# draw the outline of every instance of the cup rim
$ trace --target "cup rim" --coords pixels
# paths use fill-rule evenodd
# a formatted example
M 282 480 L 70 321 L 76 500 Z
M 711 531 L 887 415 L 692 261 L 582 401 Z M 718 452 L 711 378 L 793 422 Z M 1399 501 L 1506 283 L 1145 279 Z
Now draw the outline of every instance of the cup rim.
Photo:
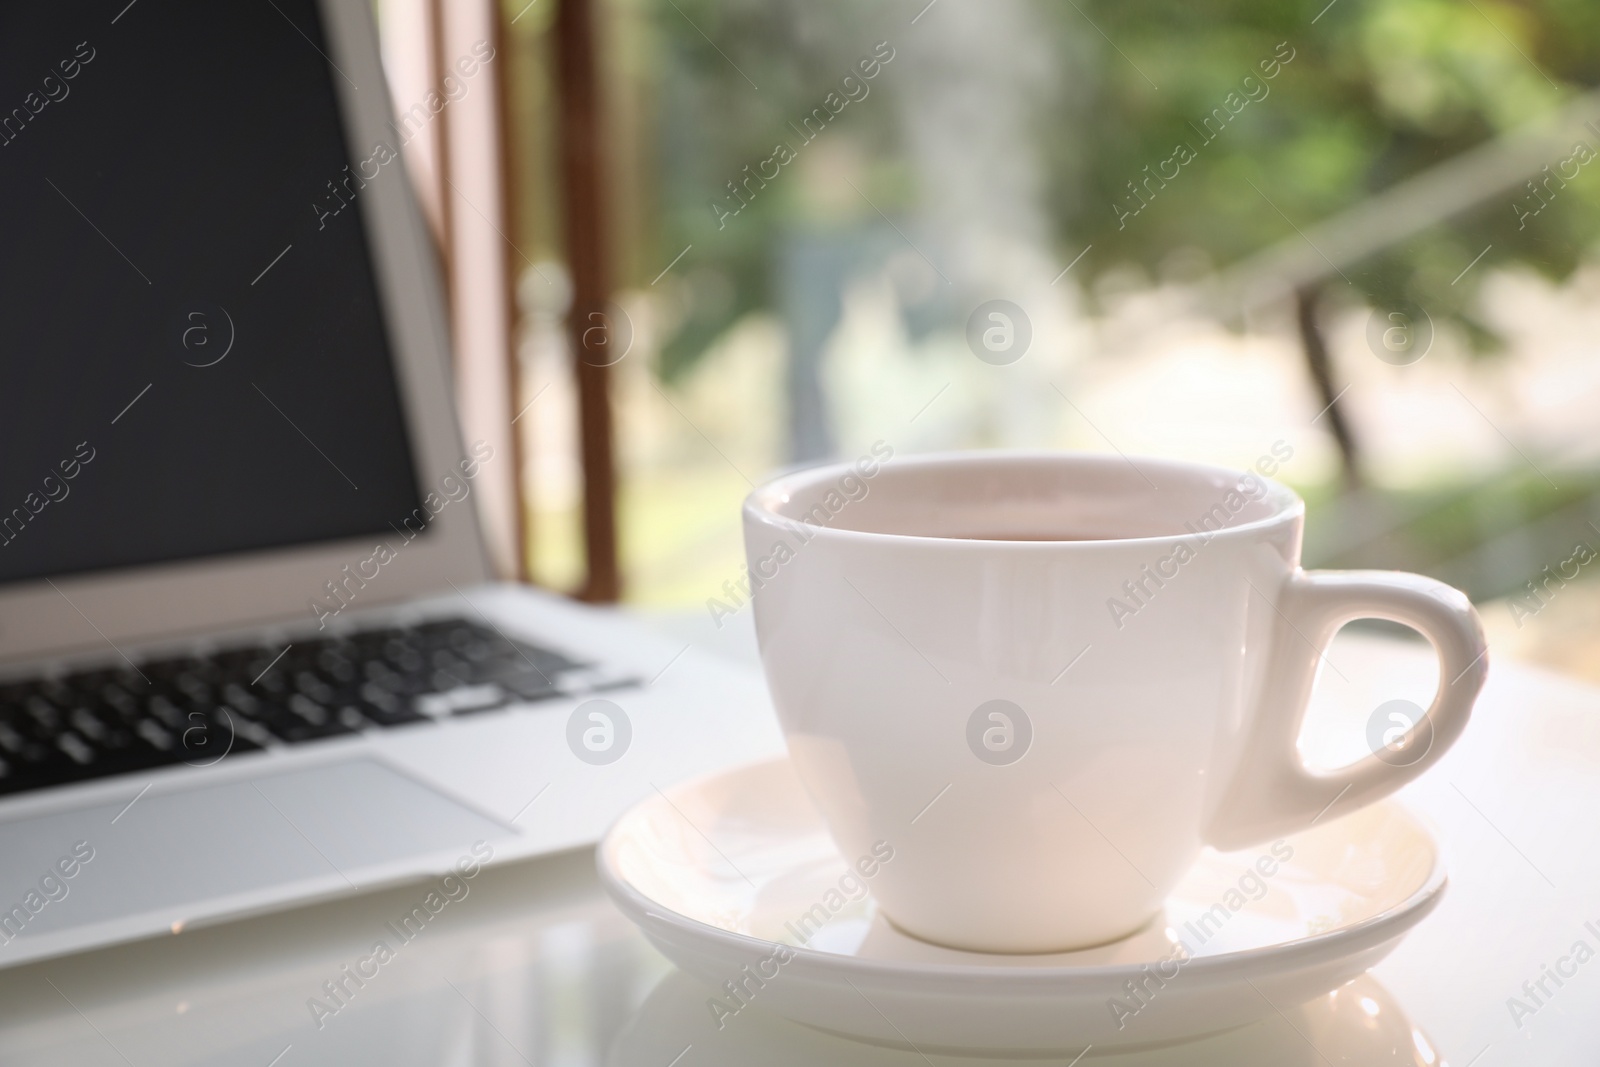
M 1227 478 L 1230 484 L 1249 476 L 1264 482 L 1274 510 L 1268 516 L 1198 535 L 1192 532 L 1109 538 L 1062 540 L 1021 540 L 986 538 L 960 538 L 920 534 L 867 531 L 803 521 L 777 510 L 798 491 L 857 472 L 858 461 L 840 461 L 784 471 L 747 494 L 741 510 L 747 523 L 756 522 L 798 535 L 803 543 L 820 538 L 865 544 L 947 546 L 952 550 L 992 550 L 1001 545 L 1013 551 L 1082 551 L 1117 546 L 1172 546 L 1204 535 L 1205 540 L 1244 538 L 1303 518 L 1306 503 L 1291 487 L 1256 472 L 1222 465 L 1171 458 L 1065 450 L 1015 449 L 979 449 L 894 456 L 880 462 L 880 469 L 894 468 L 1030 463 L 1068 463 L 1107 467 L 1127 465 L 1143 477 L 1163 472 L 1188 477 L 1206 474 Z

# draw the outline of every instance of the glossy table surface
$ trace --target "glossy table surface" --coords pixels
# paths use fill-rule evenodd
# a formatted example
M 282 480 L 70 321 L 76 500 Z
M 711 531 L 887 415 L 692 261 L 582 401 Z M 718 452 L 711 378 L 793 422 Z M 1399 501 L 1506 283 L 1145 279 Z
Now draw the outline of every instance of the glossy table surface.
M 470 883 L 470 891 L 385 962 L 335 1013 L 315 1013 L 308 1003 L 359 959 L 429 887 L 409 886 L 0 972 L 0 1065 L 233 1065 L 388 1064 L 691 1067 L 726 1064 L 903 1064 L 975 1062 L 852 1043 L 751 1011 L 718 1030 L 705 1006 L 708 993 L 672 969 L 600 895 L 589 849 L 486 870 Z M 1304 1006 L 1285 1005 L 1265 1022 L 1189 1044 L 1111 1054 L 1090 1048 L 1083 1064 L 1450 1064 L 1460 1067 L 1600 1064 L 1600 690 L 1532 667 L 1497 661 L 1472 724 L 1456 749 L 1401 797 L 1435 827 L 1447 853 L 1451 882 L 1442 906 L 1367 978 Z M 1368 636 L 1341 636 L 1332 649 L 1306 736 L 1315 760 L 1335 763 L 1363 754 L 1370 713 L 1388 699 L 1427 700 L 1435 669 L 1425 645 Z M 1047 1062 L 1070 1063 L 1081 1049 Z

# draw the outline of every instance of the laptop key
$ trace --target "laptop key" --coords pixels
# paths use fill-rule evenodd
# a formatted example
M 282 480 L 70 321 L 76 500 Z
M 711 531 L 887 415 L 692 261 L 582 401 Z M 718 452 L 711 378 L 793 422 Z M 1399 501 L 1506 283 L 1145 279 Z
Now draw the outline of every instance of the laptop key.
M 28 716 L 30 716 L 38 728 L 50 734 L 54 734 L 62 728 L 62 717 L 59 709 L 42 695 L 37 693 L 27 697 L 24 703 L 24 708 Z
M 152 720 L 144 720 L 136 728 L 139 736 L 155 749 L 164 752 L 169 751 L 175 747 L 176 741 L 172 734 Z
M 96 757 L 96 752 L 91 746 L 75 733 L 68 731 L 59 735 L 56 741 L 57 747 L 71 759 L 80 765 L 86 765 L 92 763 Z
M 467 714 L 495 709 L 504 705 L 507 701 L 506 692 L 496 685 L 462 686 L 417 697 L 413 703 L 417 711 L 429 716 L 440 717 L 452 714 Z
M 306 721 L 310 725 L 319 727 L 325 725 L 329 719 L 329 713 L 325 707 L 301 693 L 294 693 L 287 701 L 287 709 Z
M 390 727 L 431 722 L 429 717 L 404 706 L 398 700 L 381 704 L 371 701 L 359 700 L 351 703 L 364 718 L 381 726 Z
M 495 682 L 523 701 L 535 701 L 563 695 L 565 691 L 546 675 L 533 670 L 510 670 L 495 674 Z
M 332 700 L 334 692 L 333 687 L 325 680 L 312 671 L 308 670 L 299 670 L 294 677 L 294 687 L 298 693 L 303 694 L 310 699 L 325 704 Z
M 112 731 L 86 708 L 80 707 L 73 710 L 69 716 L 72 726 L 82 735 L 97 746 L 104 747 L 112 740 Z
M 358 675 L 356 663 L 340 649 L 332 648 L 321 651 L 315 663 L 319 669 L 332 683 L 342 685 L 354 682 Z
M 171 729 L 182 729 L 185 720 L 184 711 L 171 700 L 164 696 L 157 695 L 150 698 L 146 703 L 146 709 L 150 717 Z
M 95 695 L 107 706 L 114 710 L 125 719 L 137 716 L 139 704 L 138 699 L 126 689 L 116 683 L 107 683 L 99 688 Z
M 233 753 L 259 750 L 277 743 L 277 738 L 259 722 L 224 704 L 202 711 L 190 711 L 188 724 L 178 736 L 178 746 L 182 751 L 183 762 L 198 766 L 208 766 Z
M 175 689 L 187 699 L 196 703 L 208 703 L 214 699 L 214 693 L 212 685 L 198 674 L 191 671 L 185 671 L 174 678 L 173 684 Z
M 227 705 L 248 716 L 256 714 L 261 705 L 261 698 L 236 682 L 230 682 L 223 687 L 222 695 Z

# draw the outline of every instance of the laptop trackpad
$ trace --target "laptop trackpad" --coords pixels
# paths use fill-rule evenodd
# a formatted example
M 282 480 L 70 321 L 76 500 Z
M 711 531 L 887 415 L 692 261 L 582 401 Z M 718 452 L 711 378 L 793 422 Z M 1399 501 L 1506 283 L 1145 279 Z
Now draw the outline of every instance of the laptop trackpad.
M 0 822 L 0 962 L 33 939 L 138 916 L 160 917 L 158 929 L 176 921 L 267 906 L 286 897 L 302 895 L 331 880 L 361 889 L 361 875 L 412 857 L 438 856 L 440 869 L 469 852 L 473 843 L 511 836 L 516 832 L 369 758 L 354 759 L 187 789 L 153 790 L 133 800 L 140 787 L 130 784 L 128 800 Z

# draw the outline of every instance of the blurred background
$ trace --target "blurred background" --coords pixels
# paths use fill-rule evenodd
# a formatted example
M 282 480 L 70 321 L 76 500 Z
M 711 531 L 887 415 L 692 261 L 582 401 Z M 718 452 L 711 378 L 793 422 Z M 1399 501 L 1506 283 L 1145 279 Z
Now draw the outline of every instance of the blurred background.
M 962 447 L 1060 448 L 1184 457 L 1246 467 L 1267 456 L 1309 503 L 1307 566 L 1408 568 L 1454 583 L 1481 602 L 1498 647 L 1600 679 L 1600 367 L 1593 350 L 1600 328 L 1600 7 L 1582 0 L 1146 0 L 892 0 L 485 0 L 499 88 L 497 123 L 406 148 L 439 232 L 471 214 L 439 177 L 500 168 L 510 414 L 521 461 L 504 526 L 503 569 L 587 598 L 706 613 L 744 573 L 737 508 L 747 491 L 783 466 L 864 455 L 879 441 L 901 454 Z M 403 114 L 469 44 L 437 1 L 379 0 L 397 110 Z M 494 141 L 480 160 L 449 149 L 472 135 Z M 459 314 L 476 289 L 456 271 L 451 294 Z

